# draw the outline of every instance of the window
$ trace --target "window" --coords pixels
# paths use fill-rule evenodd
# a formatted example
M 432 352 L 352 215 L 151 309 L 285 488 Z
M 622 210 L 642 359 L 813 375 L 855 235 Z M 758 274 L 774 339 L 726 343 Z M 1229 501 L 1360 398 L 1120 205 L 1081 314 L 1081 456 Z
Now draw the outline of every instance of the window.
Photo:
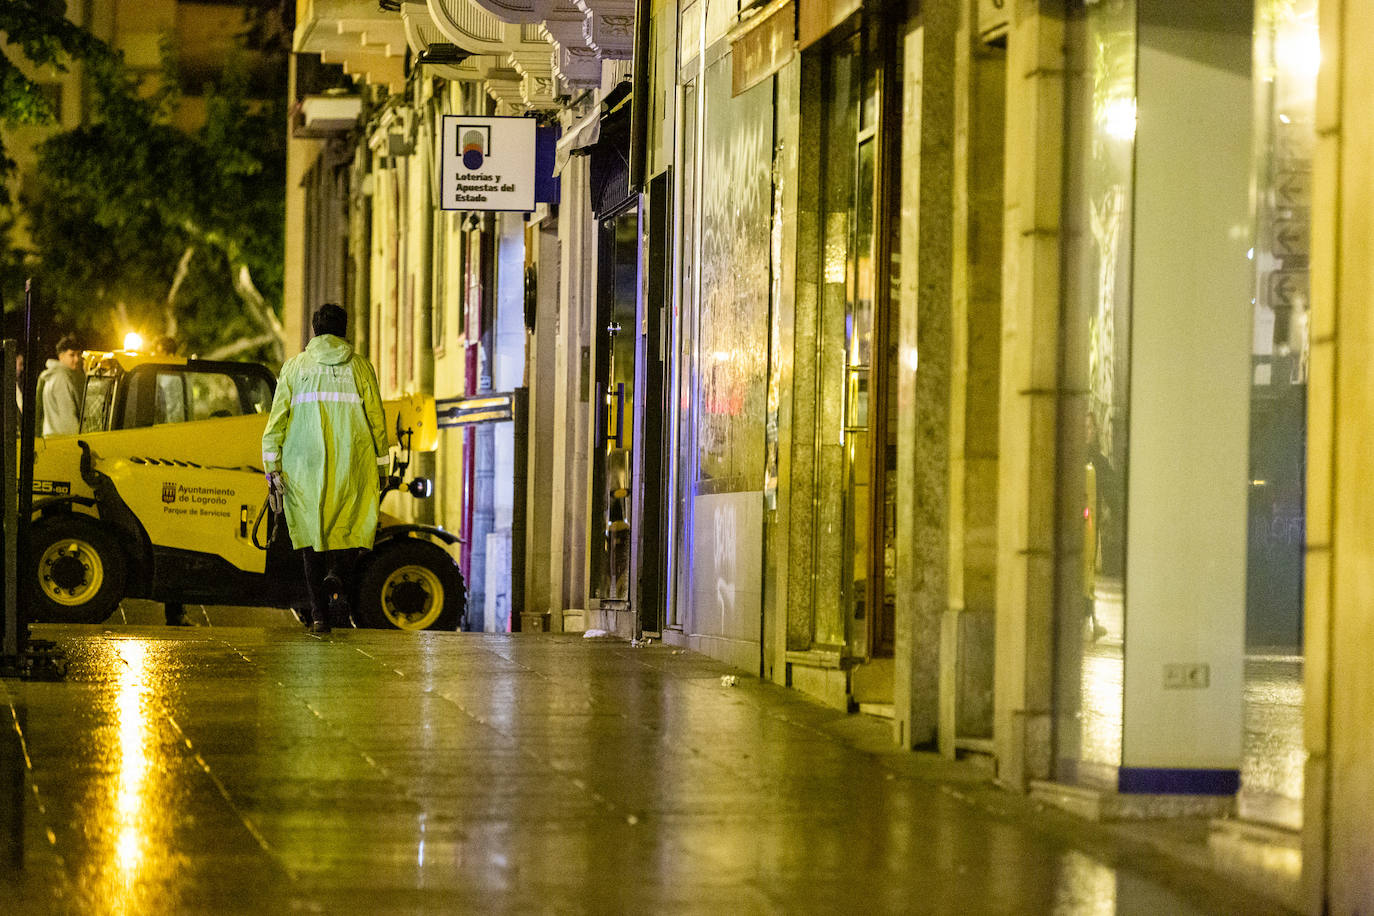
M 109 403 L 115 380 L 109 376 L 87 376 L 81 427 L 82 432 L 104 431 L 108 428 L 107 421 Z
M 251 364 L 214 364 L 203 369 L 189 363 L 185 366 L 140 366 L 128 373 L 121 404 L 116 410 L 121 420 L 119 428 L 141 428 L 156 425 L 266 413 L 270 410 L 274 389 L 270 374 L 264 368 Z

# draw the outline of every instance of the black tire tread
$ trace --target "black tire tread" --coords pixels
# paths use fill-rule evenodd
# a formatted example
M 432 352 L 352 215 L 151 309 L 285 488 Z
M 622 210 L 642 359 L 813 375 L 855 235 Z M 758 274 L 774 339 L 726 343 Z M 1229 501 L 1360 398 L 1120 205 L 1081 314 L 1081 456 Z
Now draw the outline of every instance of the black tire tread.
M 31 527 L 30 546 L 31 565 L 27 574 L 31 613 L 35 622 L 100 623 L 106 620 L 118 607 L 124 595 L 128 563 L 116 536 L 94 519 L 78 513 L 63 513 L 36 521 Z M 65 538 L 78 538 L 89 544 L 102 559 L 104 582 L 94 598 L 83 606 L 67 606 L 53 602 L 43 594 L 37 578 L 39 559 L 51 544 Z
M 466 613 L 466 588 L 458 566 L 447 552 L 429 541 L 411 537 L 403 537 L 386 543 L 367 558 L 360 578 L 354 620 L 360 628 L 397 629 L 381 610 L 381 587 L 391 572 L 402 565 L 423 565 L 438 575 L 445 587 L 445 606 L 438 618 L 426 629 L 448 631 L 459 629 Z

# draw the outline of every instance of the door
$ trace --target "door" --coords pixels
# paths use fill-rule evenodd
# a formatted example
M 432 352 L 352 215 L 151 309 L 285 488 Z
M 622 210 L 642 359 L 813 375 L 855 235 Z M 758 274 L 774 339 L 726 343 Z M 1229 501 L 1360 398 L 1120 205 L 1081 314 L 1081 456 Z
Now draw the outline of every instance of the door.
M 821 168 L 821 253 L 824 295 L 818 377 L 824 387 L 838 380 L 841 399 L 842 576 L 840 584 L 851 644 L 856 656 L 892 656 L 895 625 L 895 493 L 896 455 L 895 390 L 891 379 L 896 366 L 889 347 L 896 298 L 891 295 L 893 239 L 888 227 L 896 188 L 895 139 L 898 124 L 886 114 L 900 94 L 884 82 L 893 80 L 893 42 L 879 29 L 861 24 L 847 36 L 835 41 L 823 61 L 822 86 L 827 87 L 823 126 Z M 818 429 L 822 441 L 834 434 Z
M 632 426 L 636 371 L 636 314 L 639 224 L 638 208 L 632 205 L 602 219 L 599 228 L 599 269 L 595 333 L 596 420 L 594 425 L 592 483 L 593 512 L 590 519 L 589 545 L 592 596 L 605 603 L 630 601 L 630 573 L 632 466 Z
M 666 313 L 672 294 L 670 208 L 671 173 L 669 169 L 648 180 L 645 219 L 647 225 L 644 324 L 644 388 L 642 481 L 639 489 L 642 494 L 640 546 L 643 557 L 639 565 L 638 611 L 640 632 L 661 632 L 666 613 L 668 570 L 667 552 L 669 543 L 664 523 L 672 496 L 668 483 L 667 465 L 671 460 L 671 443 L 663 422 L 670 412 L 666 375 Z

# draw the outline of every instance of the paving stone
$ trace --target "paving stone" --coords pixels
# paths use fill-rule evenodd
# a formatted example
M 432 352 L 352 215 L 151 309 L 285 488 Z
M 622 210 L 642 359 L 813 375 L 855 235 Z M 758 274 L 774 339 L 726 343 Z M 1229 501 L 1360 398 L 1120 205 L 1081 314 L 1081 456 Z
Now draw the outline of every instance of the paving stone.
M 72 661 L 65 683 L 0 682 L 0 727 L 0 833 L 24 860 L 0 865 L 7 912 L 636 913 L 1258 913 L 1276 909 L 1245 893 L 1104 841 L 1092 828 L 1055 827 L 1027 800 L 997 794 L 986 775 L 890 748 L 883 740 L 888 724 L 816 706 L 794 692 L 742 675 L 734 689 L 719 684 L 729 669 L 695 654 L 552 634 L 506 635 L 339 631 L 321 640 L 288 623 L 247 627 L 47 626 L 35 635 L 56 640 Z M 233 620 L 223 609 L 210 609 L 208 620 Z

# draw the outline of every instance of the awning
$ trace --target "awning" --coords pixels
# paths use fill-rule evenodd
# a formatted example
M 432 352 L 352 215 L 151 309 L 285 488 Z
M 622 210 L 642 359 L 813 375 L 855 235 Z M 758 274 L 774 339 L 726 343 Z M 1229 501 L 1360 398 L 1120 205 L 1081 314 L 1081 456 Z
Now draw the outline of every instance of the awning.
M 602 106 L 598 104 L 576 124 L 563 134 L 556 144 L 553 175 L 559 175 L 575 151 L 585 149 L 596 144 L 600 138 L 602 111 Z

